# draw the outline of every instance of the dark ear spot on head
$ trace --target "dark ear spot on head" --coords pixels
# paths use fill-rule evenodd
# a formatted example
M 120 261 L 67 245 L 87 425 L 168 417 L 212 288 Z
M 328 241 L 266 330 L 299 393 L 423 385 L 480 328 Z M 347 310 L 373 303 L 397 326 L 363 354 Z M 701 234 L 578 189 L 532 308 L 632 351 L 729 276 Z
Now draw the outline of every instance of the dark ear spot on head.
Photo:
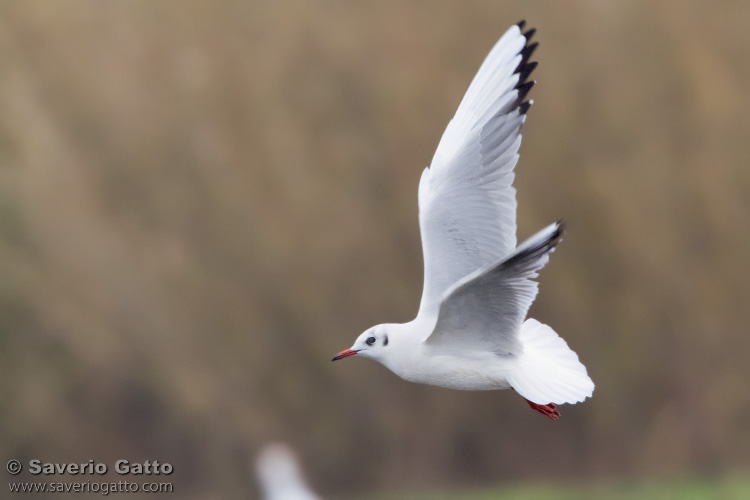
M 389 342 L 388 337 L 386 334 L 384 337 L 383 345 L 386 346 L 387 346 Z

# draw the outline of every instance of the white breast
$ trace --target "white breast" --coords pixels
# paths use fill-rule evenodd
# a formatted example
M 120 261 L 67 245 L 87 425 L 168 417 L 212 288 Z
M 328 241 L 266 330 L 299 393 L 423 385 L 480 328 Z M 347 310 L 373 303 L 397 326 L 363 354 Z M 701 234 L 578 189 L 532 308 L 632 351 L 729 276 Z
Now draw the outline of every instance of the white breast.
M 463 352 L 443 353 L 424 345 L 417 348 L 412 361 L 402 373 L 395 372 L 403 378 L 409 381 L 460 390 L 491 390 L 506 389 L 510 387 L 506 378 L 517 362 L 517 358 L 513 356 L 499 356 L 492 353 L 471 351 Z

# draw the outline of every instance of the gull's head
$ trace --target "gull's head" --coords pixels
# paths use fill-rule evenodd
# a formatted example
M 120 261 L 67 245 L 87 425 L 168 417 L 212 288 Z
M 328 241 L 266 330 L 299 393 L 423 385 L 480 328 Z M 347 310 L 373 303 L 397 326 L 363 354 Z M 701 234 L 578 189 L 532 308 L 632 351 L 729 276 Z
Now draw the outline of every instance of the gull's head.
M 351 348 L 342 351 L 333 358 L 332 361 L 338 360 L 355 355 L 372 358 L 378 360 L 382 359 L 384 355 L 388 352 L 389 339 L 386 325 L 378 325 L 367 330 L 358 337 Z

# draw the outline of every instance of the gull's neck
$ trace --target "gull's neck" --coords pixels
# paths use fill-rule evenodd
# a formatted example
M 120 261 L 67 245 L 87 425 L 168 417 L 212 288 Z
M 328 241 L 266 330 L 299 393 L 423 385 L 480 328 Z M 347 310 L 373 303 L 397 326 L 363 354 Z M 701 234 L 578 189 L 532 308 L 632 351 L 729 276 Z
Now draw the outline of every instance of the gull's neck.
M 423 316 L 419 316 L 410 322 L 401 324 L 387 324 L 387 330 L 389 337 L 389 349 L 377 360 L 382 364 L 398 375 L 403 377 L 406 371 L 414 366 L 415 359 L 421 355 L 421 347 L 424 340 L 431 334 L 437 319 Z

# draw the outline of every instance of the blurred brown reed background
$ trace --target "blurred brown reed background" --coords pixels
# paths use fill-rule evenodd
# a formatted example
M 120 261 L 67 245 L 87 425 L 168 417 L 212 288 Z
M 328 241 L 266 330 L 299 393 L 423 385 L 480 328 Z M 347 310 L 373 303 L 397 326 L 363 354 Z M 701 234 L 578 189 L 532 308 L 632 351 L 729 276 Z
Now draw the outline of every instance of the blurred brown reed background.
M 750 464 L 750 362 L 749 268 L 750 242 L 750 3 L 737 1 L 419 2 L 288 2 L 157 2 L 133 1 L 3 2 L 0 6 L 0 422 L 5 459 L 68 461 L 160 460 L 172 463 L 179 498 L 237 498 L 258 493 L 246 465 L 268 439 L 284 439 L 297 449 L 318 492 L 347 498 L 384 489 L 454 488 L 519 480 L 586 480 L 623 476 L 747 472 Z M 422 277 L 416 194 L 419 177 L 479 63 L 499 36 L 521 17 L 537 28 L 539 66 L 517 176 L 520 239 L 562 216 L 569 221 L 568 235 L 542 276 L 541 292 L 531 314 L 555 327 L 581 356 L 598 386 L 592 401 L 562 409 L 563 419 L 554 425 L 534 413 L 513 393 L 463 393 L 405 383 L 371 361 L 354 360 L 332 365 L 329 358 L 373 323 L 408 321 L 417 311 Z

